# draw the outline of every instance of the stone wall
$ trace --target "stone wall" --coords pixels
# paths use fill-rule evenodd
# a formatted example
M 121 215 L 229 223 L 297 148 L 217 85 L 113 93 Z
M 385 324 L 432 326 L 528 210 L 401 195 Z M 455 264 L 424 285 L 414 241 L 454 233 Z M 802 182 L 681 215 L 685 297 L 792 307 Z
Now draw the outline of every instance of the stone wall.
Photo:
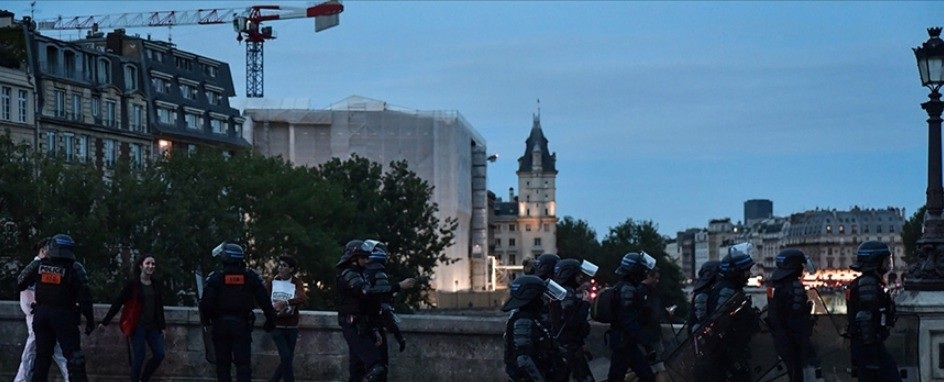
M 474 317 L 431 315 L 403 316 L 402 327 L 408 342 L 406 351 L 401 353 L 391 346 L 391 381 L 446 381 L 469 382 L 504 381 L 502 336 L 506 317 Z M 300 333 L 295 361 L 296 378 L 300 381 L 344 381 L 347 377 L 346 345 L 339 330 L 334 312 L 304 311 L 301 318 Z M 192 308 L 166 307 L 168 328 L 165 335 L 167 357 L 157 374 L 161 381 L 215 381 L 215 370 L 204 359 L 204 349 L 197 311 Z M 127 381 L 128 363 L 127 343 L 117 328 L 117 317 L 110 326 L 81 339 L 89 360 L 88 369 L 92 381 Z M 848 342 L 838 335 L 845 323 L 843 316 L 819 316 L 813 339 L 822 359 L 825 381 L 852 381 L 848 372 Z M 26 334 L 25 322 L 17 301 L 0 301 L 0 380 L 10 380 L 16 371 Z M 915 381 L 917 367 L 917 317 L 906 315 L 901 317 L 887 343 L 890 350 L 909 377 L 904 381 Z M 278 356 L 272 341 L 260 328 L 253 332 L 253 375 L 256 380 L 266 380 L 278 363 Z M 602 339 L 606 326 L 595 323 L 587 344 L 595 357 L 590 364 L 599 380 L 604 380 L 610 352 L 603 348 Z M 758 359 L 775 357 L 769 333 L 760 333 L 755 339 L 751 352 Z M 663 332 L 666 348 L 673 349 L 676 342 L 673 327 L 666 325 Z M 106 313 L 107 305 L 96 305 L 95 315 L 99 319 Z M 779 373 L 774 369 L 764 381 L 786 381 L 786 378 L 771 378 Z M 766 373 L 758 368 L 754 375 Z M 260 314 L 257 323 L 264 321 Z

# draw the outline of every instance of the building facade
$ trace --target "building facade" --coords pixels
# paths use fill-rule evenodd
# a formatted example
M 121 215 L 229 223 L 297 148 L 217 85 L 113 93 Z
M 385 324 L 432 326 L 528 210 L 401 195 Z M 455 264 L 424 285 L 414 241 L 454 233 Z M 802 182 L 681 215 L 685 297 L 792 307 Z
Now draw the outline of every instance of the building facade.
M 456 111 L 419 111 L 394 107 L 383 101 L 354 96 L 341 101 L 324 110 L 294 109 L 246 108 L 245 114 L 249 122 L 254 149 L 264 156 L 280 156 L 297 165 L 316 166 L 335 158 L 345 159 L 354 154 L 386 166 L 392 161 L 405 160 L 411 171 L 434 187 L 432 201 L 440 206 L 436 217 L 443 221 L 450 217 L 458 219 L 455 244 L 446 249 L 446 256 L 459 261 L 438 266 L 430 286 L 441 291 L 484 290 L 489 246 L 487 240 L 486 144 L 480 134 Z
M 558 221 L 556 213 L 556 153 L 549 152 L 548 141 L 544 135 L 539 116 L 535 115 L 530 133 L 526 141 L 524 154 L 518 159 L 518 195 L 514 195 L 514 188 L 508 188 L 508 201 L 496 200 L 493 205 L 494 220 L 490 222 L 493 232 L 492 253 L 497 264 L 513 266 L 518 265 L 526 258 L 535 258 L 545 253 L 556 253 L 556 225 Z
M 17 143 L 25 143 L 46 154 L 57 156 L 70 163 L 93 165 L 107 172 L 120 159 L 128 160 L 133 166 L 142 167 L 159 153 L 174 149 L 191 150 L 198 146 L 218 147 L 230 154 L 250 146 L 241 136 L 242 118 L 239 111 L 228 106 L 228 98 L 235 95 L 227 64 L 175 49 L 172 44 L 127 36 L 120 29 L 108 34 L 90 33 L 84 40 L 64 41 L 45 36 L 19 22 L 9 22 L 2 33 L 0 45 L 18 47 L 10 51 L 14 57 L 5 57 L 0 75 L 0 124 L 9 130 Z M 156 64 L 159 51 L 168 63 Z M 216 76 L 202 75 L 202 70 L 215 72 Z
M 856 261 L 856 253 L 858 245 L 865 241 L 874 240 L 880 241 L 888 245 L 892 253 L 892 270 L 900 273 L 907 267 L 902 258 L 904 251 L 901 233 L 906 217 L 904 208 L 889 207 L 884 209 L 854 207 L 848 211 L 828 210 L 813 210 L 794 214 L 789 217 L 789 225 L 785 230 L 781 246 L 801 249 L 810 257 L 819 269 L 846 269 Z

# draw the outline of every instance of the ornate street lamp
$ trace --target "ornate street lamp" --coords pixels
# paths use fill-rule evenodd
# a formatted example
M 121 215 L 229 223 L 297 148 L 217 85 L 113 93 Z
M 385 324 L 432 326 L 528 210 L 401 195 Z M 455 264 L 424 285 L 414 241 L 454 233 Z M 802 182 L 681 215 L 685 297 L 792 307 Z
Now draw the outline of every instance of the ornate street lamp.
M 944 107 L 939 90 L 944 84 L 944 42 L 940 37 L 942 27 L 928 28 L 929 39 L 920 46 L 914 49 L 922 85 L 930 89 L 929 100 L 921 105 L 928 114 L 929 141 L 928 146 L 928 182 L 926 206 L 926 212 L 923 223 L 923 233 L 917 244 L 918 261 L 909 268 L 905 275 L 904 286 L 906 290 L 944 291 L 944 219 L 941 214 L 944 209 L 944 190 L 942 190 L 942 146 L 941 141 L 942 113 Z

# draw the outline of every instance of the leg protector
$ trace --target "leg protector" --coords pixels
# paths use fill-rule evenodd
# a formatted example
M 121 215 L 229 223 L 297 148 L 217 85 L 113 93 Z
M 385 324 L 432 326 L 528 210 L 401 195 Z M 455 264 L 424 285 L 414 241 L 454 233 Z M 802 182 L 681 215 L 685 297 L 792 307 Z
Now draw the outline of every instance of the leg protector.
M 387 369 L 386 369 L 385 365 L 379 363 L 372 366 L 368 371 L 364 377 L 364 382 L 378 382 L 386 380 Z
M 67 365 L 69 380 L 73 382 L 88 382 L 85 366 L 86 362 L 85 359 L 84 352 L 80 350 L 73 351 L 73 353 L 71 358 L 67 361 Z

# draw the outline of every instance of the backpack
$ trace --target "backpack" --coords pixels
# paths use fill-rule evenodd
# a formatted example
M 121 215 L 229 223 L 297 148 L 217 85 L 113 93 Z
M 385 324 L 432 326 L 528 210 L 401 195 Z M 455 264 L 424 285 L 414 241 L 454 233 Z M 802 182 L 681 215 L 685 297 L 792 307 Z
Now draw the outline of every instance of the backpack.
M 593 301 L 591 305 L 590 316 L 592 320 L 602 323 L 612 323 L 616 321 L 616 314 L 618 303 L 618 290 L 622 283 L 619 283 L 612 287 L 607 287 L 601 290 L 597 297 Z

